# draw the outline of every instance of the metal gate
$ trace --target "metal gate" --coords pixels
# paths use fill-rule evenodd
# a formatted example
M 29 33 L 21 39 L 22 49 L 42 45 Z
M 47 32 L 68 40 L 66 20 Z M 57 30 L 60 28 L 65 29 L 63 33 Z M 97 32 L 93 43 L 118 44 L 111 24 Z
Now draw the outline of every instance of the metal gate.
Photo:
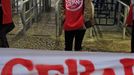
M 107 25 L 105 26 L 111 25 L 115 25 L 116 21 L 116 13 L 117 9 L 116 8 L 116 3 L 118 3 L 114 0 L 95 0 L 93 1 L 95 8 L 95 15 L 96 25 Z

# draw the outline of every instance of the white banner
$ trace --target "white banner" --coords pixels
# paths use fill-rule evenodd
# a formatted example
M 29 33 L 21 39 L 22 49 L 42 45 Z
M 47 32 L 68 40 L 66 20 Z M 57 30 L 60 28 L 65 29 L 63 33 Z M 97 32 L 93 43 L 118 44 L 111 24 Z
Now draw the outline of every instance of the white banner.
M 60 51 L 62 52 L 51 51 L 35 50 L 17 49 L 0 49 L 0 75 L 134 75 L 134 54 L 128 53 L 111 53 L 89 52 L 68 52 Z

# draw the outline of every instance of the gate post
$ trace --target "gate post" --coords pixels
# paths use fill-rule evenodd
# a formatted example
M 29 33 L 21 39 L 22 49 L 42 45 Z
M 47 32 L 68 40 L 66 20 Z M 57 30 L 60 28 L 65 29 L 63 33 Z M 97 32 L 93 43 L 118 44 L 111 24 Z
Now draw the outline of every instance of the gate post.
M 45 0 L 45 11 L 47 11 L 47 12 L 51 10 L 51 0 Z
M 39 21 L 38 20 L 38 7 L 37 0 L 33 0 L 34 10 L 35 18 L 35 22 Z

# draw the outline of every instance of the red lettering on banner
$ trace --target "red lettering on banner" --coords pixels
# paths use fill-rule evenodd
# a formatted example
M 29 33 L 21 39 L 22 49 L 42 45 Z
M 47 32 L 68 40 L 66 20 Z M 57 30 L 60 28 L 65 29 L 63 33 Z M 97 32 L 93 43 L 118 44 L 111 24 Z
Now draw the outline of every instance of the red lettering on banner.
M 5 63 L 4 67 L 3 67 L 0 75 L 13 75 L 13 67 L 18 64 L 19 64 L 25 67 L 29 72 L 33 70 L 34 66 L 37 71 L 39 75 L 48 75 L 49 71 L 55 71 L 59 72 L 54 75 L 58 75 L 58 73 L 62 73 L 60 74 L 64 75 L 64 66 L 61 64 L 54 65 L 46 64 L 39 64 L 33 65 L 32 61 L 30 60 L 20 58 L 17 58 L 13 59 L 9 61 L 6 63 Z M 65 61 L 64 65 L 65 63 L 67 66 L 68 71 L 68 75 L 78 75 L 78 65 L 80 65 L 84 67 L 85 69 L 85 71 L 80 73 L 80 75 L 91 75 L 91 72 L 92 74 L 95 70 L 95 66 L 94 63 L 90 62 L 92 61 L 86 60 L 82 60 L 78 61 L 79 63 L 77 64 L 77 60 L 75 59 L 68 59 L 63 61 Z M 120 61 L 120 62 L 123 66 L 124 71 L 125 75 L 134 75 L 133 71 L 134 63 L 134 59 L 130 58 L 126 58 L 118 60 Z M 103 75 L 116 75 L 114 70 L 111 68 L 104 68 L 104 70 Z
M 115 73 L 113 69 L 111 68 L 107 68 L 103 70 L 105 71 L 104 72 L 103 75 L 115 75 Z
M 29 71 L 33 70 L 33 65 L 32 61 L 24 59 L 18 58 L 14 59 L 13 59 L 6 63 L 3 69 L 2 68 L 2 72 L 1 75 L 14 75 L 12 74 L 13 70 L 13 67 L 18 64 L 20 64 L 27 68 Z
M 62 74 L 64 74 L 64 67 L 61 65 L 36 65 L 36 69 L 38 70 L 39 75 L 50 75 L 47 73 L 51 70 L 55 70 L 58 71 Z M 59 74 L 54 74 L 57 75 Z
M 85 72 L 80 73 L 80 75 L 89 75 L 93 72 L 95 71 L 94 65 L 91 61 L 85 60 L 80 60 L 80 64 L 85 67 Z
M 77 61 L 74 59 L 67 59 L 65 62 L 68 67 L 68 73 L 69 71 L 68 75 L 77 75 L 78 71 L 77 73 Z
M 123 64 L 125 75 L 134 75 L 132 67 L 134 66 L 134 59 L 128 58 L 124 59 L 122 59 L 119 61 Z

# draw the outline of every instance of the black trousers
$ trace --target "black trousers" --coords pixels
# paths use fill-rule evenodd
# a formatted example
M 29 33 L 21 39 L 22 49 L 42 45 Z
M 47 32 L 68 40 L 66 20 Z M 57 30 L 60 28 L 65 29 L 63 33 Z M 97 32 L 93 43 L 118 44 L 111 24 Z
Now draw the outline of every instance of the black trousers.
M 131 53 L 134 53 L 134 19 L 133 21 L 132 30 L 131 43 Z
M 7 33 L 4 29 L 5 27 L 2 23 L 3 19 L 2 21 L 3 16 L 3 12 L 1 6 L 0 9 L 0 47 L 4 48 L 8 48 L 9 46 L 6 35 Z
M 81 44 L 82 46 L 82 40 L 83 42 L 84 35 L 86 31 L 87 30 L 73 30 L 71 31 L 65 31 L 65 51 L 72 51 L 73 47 L 73 42 L 75 39 L 74 46 L 75 44 L 74 49 L 76 51 L 80 51 L 82 48 Z

